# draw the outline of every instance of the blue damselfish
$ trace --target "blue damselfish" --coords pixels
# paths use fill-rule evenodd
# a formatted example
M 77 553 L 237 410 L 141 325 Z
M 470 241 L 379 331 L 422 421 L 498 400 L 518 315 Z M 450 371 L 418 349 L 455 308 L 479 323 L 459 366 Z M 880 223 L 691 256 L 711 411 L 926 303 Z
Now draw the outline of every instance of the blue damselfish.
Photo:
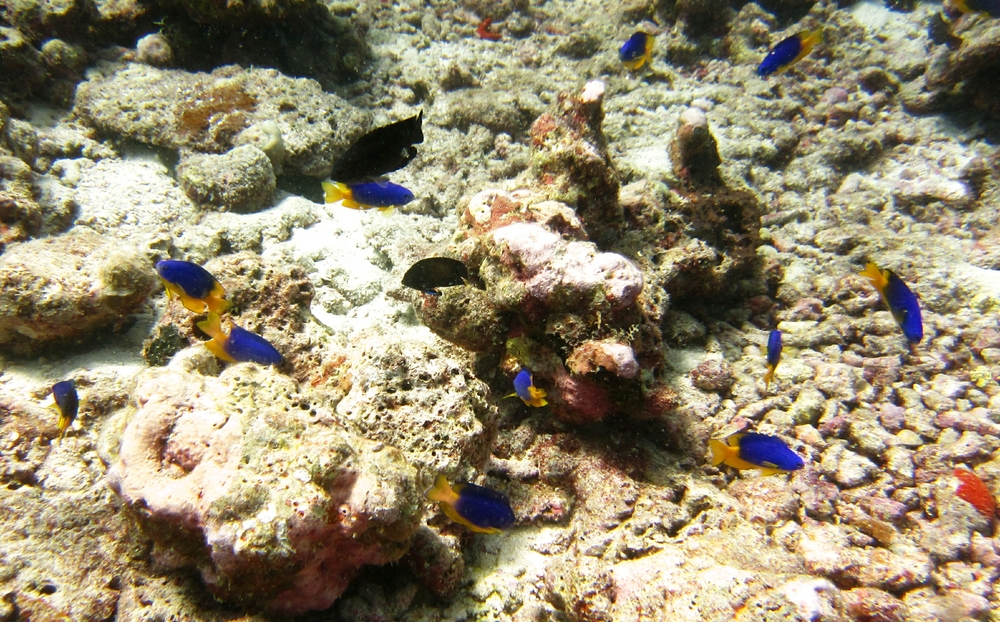
M 540 407 L 549 404 L 544 398 L 547 394 L 544 390 L 539 389 L 534 386 L 531 371 L 523 366 L 514 379 L 513 382 L 515 392 L 504 397 L 509 397 L 518 396 L 527 406 Z
M 61 441 L 69 427 L 75 419 L 78 413 L 79 403 L 78 393 L 77 393 L 74 380 L 70 379 L 56 383 L 52 387 L 51 391 L 56 406 L 60 413 L 57 425 L 60 433 L 59 440 Z
M 438 503 L 443 512 L 454 521 L 480 533 L 498 533 L 514 524 L 515 517 L 507 496 L 497 491 L 469 483 L 459 482 L 452 487 L 443 475 L 438 475 L 435 484 L 426 494 L 427 498 Z
M 281 354 L 265 339 L 230 322 L 230 330 L 228 334 L 223 330 L 220 317 L 214 313 L 209 313 L 208 318 L 196 325 L 213 339 L 205 343 L 206 348 L 219 358 L 233 363 L 244 362 L 251 362 L 263 365 L 279 365 L 283 361 Z
M 230 307 L 230 303 L 225 300 L 225 290 L 210 273 L 200 266 L 191 262 L 176 260 L 164 260 L 156 263 L 155 268 L 168 293 L 170 299 L 177 297 L 187 309 L 197 313 L 210 312 L 221 314 Z
M 820 28 L 811 32 L 804 32 L 798 33 L 781 41 L 771 49 L 765 58 L 760 64 L 757 70 L 758 75 L 763 77 L 776 73 L 782 73 L 809 53 L 814 46 L 822 40 L 822 32 Z
M 713 466 L 722 463 L 737 469 L 761 469 L 764 475 L 794 471 L 803 467 L 804 463 L 801 457 L 790 449 L 780 438 L 758 433 L 749 432 L 730 435 L 725 442 L 711 438 L 709 445 L 713 455 Z
M 404 205 L 414 200 L 414 194 L 405 187 L 389 182 L 368 181 L 348 185 L 343 183 L 326 181 L 322 183 L 325 194 L 325 202 L 329 204 L 339 202 L 345 207 L 356 209 L 372 209 L 389 210 L 394 207 Z
M 858 274 L 870 280 L 888 306 L 894 319 L 909 342 L 915 344 L 921 342 L 923 335 L 923 330 L 921 310 L 917 297 L 901 279 L 889 269 L 881 270 L 872 262 L 868 262 L 865 270 Z
M 634 71 L 651 62 L 654 40 L 652 36 L 642 32 L 636 32 L 621 47 L 619 53 L 620 61 L 630 70 Z
M 772 330 L 769 335 L 767 346 L 767 371 L 764 377 L 765 382 L 768 386 L 773 379 L 776 367 L 779 363 L 783 345 L 782 342 L 782 334 L 780 330 Z

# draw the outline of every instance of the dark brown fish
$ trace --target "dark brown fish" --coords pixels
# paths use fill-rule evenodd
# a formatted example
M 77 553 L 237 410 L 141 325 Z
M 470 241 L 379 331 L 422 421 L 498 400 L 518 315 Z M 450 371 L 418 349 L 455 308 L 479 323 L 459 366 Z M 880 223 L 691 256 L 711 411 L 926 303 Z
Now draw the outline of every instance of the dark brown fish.
M 334 164 L 330 176 L 331 180 L 347 184 L 352 184 L 372 179 L 404 167 L 417 155 L 417 150 L 413 145 L 423 142 L 422 123 L 422 110 L 418 115 L 377 128 L 367 133 L 354 143 Z
M 438 296 L 442 293 L 437 288 L 463 285 L 469 277 L 467 267 L 461 262 L 453 259 L 442 257 L 434 257 L 421 260 L 412 265 L 403 276 L 402 285 L 419 290 L 426 294 Z

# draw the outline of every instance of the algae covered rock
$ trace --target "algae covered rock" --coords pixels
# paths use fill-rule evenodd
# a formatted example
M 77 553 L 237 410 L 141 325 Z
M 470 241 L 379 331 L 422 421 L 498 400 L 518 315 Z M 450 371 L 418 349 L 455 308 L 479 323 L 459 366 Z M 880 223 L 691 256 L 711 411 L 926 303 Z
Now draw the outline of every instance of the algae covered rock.
M 240 212 L 254 211 L 268 206 L 276 187 L 275 175 L 271 161 L 265 152 L 252 145 L 243 145 L 221 155 L 209 154 L 196 154 L 182 161 L 177 168 L 178 178 L 188 197 L 200 204 L 212 204 Z
M 270 120 L 278 126 L 284 150 L 283 164 L 286 171 L 316 177 L 326 177 L 334 161 L 367 128 L 368 116 L 335 95 L 324 92 L 315 80 L 291 78 L 269 69 L 245 69 L 235 66 L 220 67 L 210 74 L 161 69 L 141 64 L 130 64 L 107 76 L 99 76 L 80 84 L 76 94 L 74 111 L 99 130 L 158 147 L 202 153 L 224 153 L 240 142 L 236 139 L 246 128 Z
M 220 599 L 265 608 L 278 614 L 294 615 L 331 606 L 364 564 L 387 564 L 402 557 L 420 520 L 422 494 L 416 485 L 416 472 L 397 449 L 353 435 L 338 422 L 331 403 L 272 370 L 242 363 L 231 367 L 217 378 L 166 368 L 149 369 L 140 376 L 132 396 L 130 421 L 122 434 L 120 448 L 108 476 L 109 484 L 137 514 L 140 524 L 155 543 L 154 556 L 171 567 L 197 567 L 208 588 Z
M 144 304 L 155 283 L 155 275 L 138 249 L 90 232 L 32 241 L 10 247 L 0 258 L 0 344 L 8 351 L 25 354 L 42 345 L 66 345 L 89 336 L 99 329 L 117 329 Z

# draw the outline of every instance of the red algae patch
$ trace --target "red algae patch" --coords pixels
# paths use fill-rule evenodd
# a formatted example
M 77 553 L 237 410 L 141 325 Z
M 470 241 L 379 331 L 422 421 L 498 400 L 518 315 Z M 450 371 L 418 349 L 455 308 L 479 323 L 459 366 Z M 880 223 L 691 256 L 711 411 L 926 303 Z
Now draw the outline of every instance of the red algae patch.
M 996 513 L 996 503 L 993 494 L 983 481 L 971 470 L 956 468 L 952 474 L 961 481 L 956 490 L 957 496 L 971 504 L 983 515 L 992 520 Z

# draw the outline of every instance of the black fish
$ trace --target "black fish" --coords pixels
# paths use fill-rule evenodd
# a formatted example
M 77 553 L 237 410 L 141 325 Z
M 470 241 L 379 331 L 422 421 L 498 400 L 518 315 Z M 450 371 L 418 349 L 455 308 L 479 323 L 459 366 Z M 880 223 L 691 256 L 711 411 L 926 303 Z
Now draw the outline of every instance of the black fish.
M 362 182 L 402 168 L 417 155 L 417 149 L 412 145 L 423 142 L 422 123 L 422 111 L 417 115 L 377 128 L 369 132 L 356 141 L 334 164 L 330 176 L 331 180 L 347 184 Z
M 402 285 L 419 290 L 426 294 L 438 296 L 442 293 L 436 288 L 463 285 L 468 278 L 468 270 L 462 262 L 453 259 L 442 257 L 434 257 L 421 260 L 412 265 L 403 276 Z

